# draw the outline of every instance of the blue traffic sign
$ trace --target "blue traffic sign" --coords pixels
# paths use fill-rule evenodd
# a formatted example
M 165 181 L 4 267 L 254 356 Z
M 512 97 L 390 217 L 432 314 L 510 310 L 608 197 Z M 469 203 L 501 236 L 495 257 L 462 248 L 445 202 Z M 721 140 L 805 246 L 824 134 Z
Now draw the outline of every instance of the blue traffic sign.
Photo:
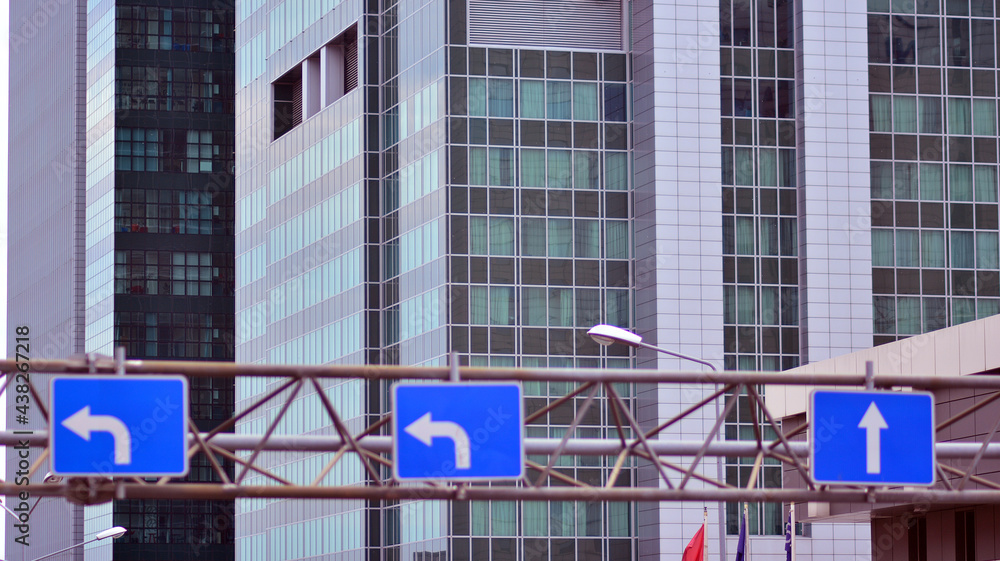
M 810 439 L 812 477 L 818 483 L 830 484 L 929 485 L 934 483 L 935 457 L 935 432 L 933 395 L 922 392 L 857 391 L 830 391 L 814 390 L 811 396 Z
M 517 384 L 442 383 L 438 384 L 398 384 L 393 387 L 393 425 L 394 469 L 398 480 L 484 480 L 517 479 L 523 475 L 524 459 L 522 431 L 523 415 L 521 387 Z
M 188 472 L 187 447 L 188 396 L 187 379 L 182 376 L 62 376 L 53 378 L 50 390 L 51 417 L 50 432 L 53 473 L 60 475 L 95 476 L 183 476 Z

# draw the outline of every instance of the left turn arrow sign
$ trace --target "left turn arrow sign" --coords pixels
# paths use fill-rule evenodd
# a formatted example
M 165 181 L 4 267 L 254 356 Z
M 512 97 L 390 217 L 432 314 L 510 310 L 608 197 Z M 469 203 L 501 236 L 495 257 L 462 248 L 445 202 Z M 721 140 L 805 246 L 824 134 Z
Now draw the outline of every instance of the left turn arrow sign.
M 90 441 L 92 432 L 105 432 L 110 433 L 114 441 L 114 464 L 119 465 L 126 465 L 131 463 L 131 434 L 127 426 L 119 418 L 108 415 L 91 415 L 90 406 L 88 405 L 62 421 L 62 425 L 85 440 Z

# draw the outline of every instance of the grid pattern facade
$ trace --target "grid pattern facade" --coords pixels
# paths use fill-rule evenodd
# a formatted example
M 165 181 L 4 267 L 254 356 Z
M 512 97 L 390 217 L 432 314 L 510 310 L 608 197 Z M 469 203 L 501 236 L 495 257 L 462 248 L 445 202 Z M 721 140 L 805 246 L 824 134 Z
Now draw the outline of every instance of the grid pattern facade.
M 760 2 L 722 0 L 720 5 L 722 164 L 722 197 L 725 369 L 779 371 L 799 365 L 799 291 L 796 103 L 795 30 L 792 1 Z M 783 534 L 782 504 L 747 504 L 749 534 Z M 726 440 L 754 439 L 753 432 L 747 433 L 745 424 L 753 421 L 746 395 L 729 396 L 738 401 L 726 423 Z M 734 486 L 747 486 L 753 460 L 726 458 L 725 481 Z M 770 464 L 761 469 L 756 486 L 781 488 L 781 470 Z M 726 532 L 738 535 L 743 504 L 728 502 L 726 510 Z
M 469 354 L 472 365 L 601 366 L 600 349 L 584 332 L 597 323 L 631 325 L 629 279 L 631 253 L 626 80 L 626 60 L 623 54 L 452 47 L 450 146 L 451 337 L 454 350 Z M 629 367 L 628 358 L 611 359 L 611 365 Z
M 720 13 L 722 149 L 723 276 L 724 285 L 726 369 L 779 371 L 799 365 L 798 305 L 798 245 L 795 96 L 794 14 L 791 1 L 757 2 L 722 1 Z
M 1000 249 L 998 245 L 997 160 L 997 91 L 995 9 L 993 2 L 868 2 L 871 157 L 872 271 L 875 340 L 878 344 L 1000 313 Z

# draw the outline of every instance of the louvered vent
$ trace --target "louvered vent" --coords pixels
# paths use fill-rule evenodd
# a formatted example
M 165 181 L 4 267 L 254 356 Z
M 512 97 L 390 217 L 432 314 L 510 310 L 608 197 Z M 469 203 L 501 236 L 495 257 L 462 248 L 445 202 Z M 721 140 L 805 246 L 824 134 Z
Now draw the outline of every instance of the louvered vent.
M 292 113 L 292 127 L 296 126 L 302 122 L 303 115 L 302 106 L 302 82 L 301 79 L 293 84 L 292 99 L 292 104 L 293 108 Z
M 622 8 L 620 0 L 469 0 L 469 43 L 477 44 L 551 47 L 555 48 L 622 49 Z
M 344 55 L 345 59 L 344 64 L 345 73 L 344 86 L 345 93 L 353 90 L 358 85 L 358 42 L 356 30 L 353 27 L 344 38 Z
M 300 66 L 296 66 L 273 84 L 274 103 L 273 126 L 274 139 L 277 139 L 302 122 L 302 78 Z

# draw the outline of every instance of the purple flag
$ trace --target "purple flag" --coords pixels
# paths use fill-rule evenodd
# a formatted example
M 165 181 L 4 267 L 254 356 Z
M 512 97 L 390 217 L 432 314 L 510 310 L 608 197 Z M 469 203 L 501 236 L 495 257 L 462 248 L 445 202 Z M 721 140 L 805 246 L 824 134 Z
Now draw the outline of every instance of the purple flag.
M 745 557 L 746 536 L 746 514 L 743 510 L 740 517 L 740 525 L 738 543 L 737 545 L 735 561 L 744 561 Z
M 792 532 L 794 531 L 792 527 L 791 510 L 789 510 L 788 518 L 786 523 L 785 542 L 786 557 L 786 561 L 792 561 Z

